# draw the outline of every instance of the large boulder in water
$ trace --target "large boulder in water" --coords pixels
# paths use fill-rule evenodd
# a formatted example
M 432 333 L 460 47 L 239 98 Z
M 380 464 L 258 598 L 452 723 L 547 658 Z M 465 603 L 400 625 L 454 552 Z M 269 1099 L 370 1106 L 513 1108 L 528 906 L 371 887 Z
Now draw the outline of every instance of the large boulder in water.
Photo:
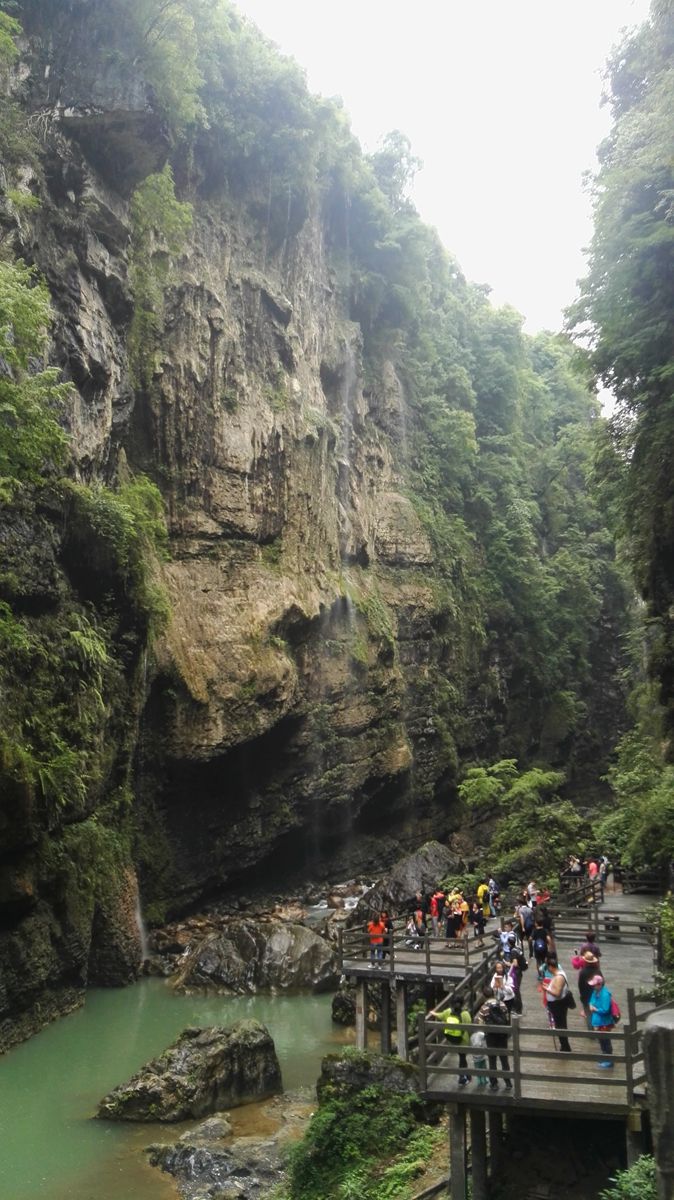
M 327 941 L 302 925 L 273 921 L 263 922 L 246 919 L 234 919 L 228 922 L 225 929 L 208 933 L 193 946 L 181 962 L 174 984 L 177 989 L 185 991 L 207 988 L 226 994 L 252 993 L 261 990 L 310 989 L 318 991 L 330 989 L 336 981 L 336 968 L 333 952 Z
M 438 842 L 433 841 L 425 844 L 416 851 L 406 856 L 395 863 L 390 872 L 364 893 L 349 919 L 349 924 L 361 924 L 374 911 L 386 910 L 393 913 L 401 912 L 418 891 L 426 893 L 449 875 L 460 870 L 461 864 L 459 857 L 447 847 Z
M 243 1020 L 230 1027 L 187 1028 L 163 1054 L 147 1064 L 125 1084 L 116 1087 L 101 1101 L 97 1113 L 98 1117 L 120 1120 L 169 1122 L 201 1117 L 231 1107 L 266 1098 L 282 1090 L 281 1072 L 271 1035 L 262 1024 L 254 1020 Z

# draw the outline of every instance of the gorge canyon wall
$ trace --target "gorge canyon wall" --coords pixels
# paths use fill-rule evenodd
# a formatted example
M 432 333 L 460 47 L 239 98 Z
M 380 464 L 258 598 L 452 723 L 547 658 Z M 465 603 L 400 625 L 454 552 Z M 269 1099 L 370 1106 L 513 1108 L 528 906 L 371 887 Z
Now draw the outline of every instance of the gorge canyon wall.
M 116 44 L 102 4 L 71 1 L 55 11 L 40 2 L 23 4 L 19 60 L 8 73 L 7 89 L 39 142 L 38 156 L 3 169 L 0 225 L 5 248 L 36 267 L 48 284 L 54 312 L 50 359 L 74 385 L 63 414 L 70 437 L 72 490 L 50 487 L 7 505 L 2 531 L 2 595 L 37 637 L 59 646 L 85 616 L 107 645 L 100 704 L 86 727 L 96 767 L 83 790 L 52 803 L 5 758 L 2 802 L 3 861 L 0 891 L 0 1039 L 7 1044 L 78 1001 L 87 982 L 124 982 L 136 970 L 138 883 L 148 915 L 158 921 L 229 890 L 375 867 L 430 836 L 446 839 L 462 824 L 454 790 L 461 762 L 507 755 L 567 763 L 586 782 L 612 745 L 611 712 L 621 705 L 613 641 L 624 603 L 618 586 L 607 585 L 587 651 L 590 665 L 574 723 L 559 720 L 561 685 L 543 703 L 522 668 L 520 651 L 497 604 L 474 600 L 474 578 L 490 572 L 488 549 L 464 510 L 466 538 L 452 558 L 435 535 L 433 512 L 419 482 L 420 417 L 409 375 L 413 349 L 409 327 L 366 316 L 362 302 L 362 256 L 349 240 L 350 201 L 325 182 L 305 191 L 270 176 L 222 168 L 206 130 L 187 149 L 170 134 L 153 86 L 138 66 L 129 71 L 122 31 Z M 167 610 L 155 629 L 130 597 L 130 568 L 115 558 L 103 489 L 147 476 L 162 492 L 168 528 L 167 554 L 153 557 L 148 573 Z M 157 222 L 149 269 L 162 274 L 155 337 L 142 356 L 134 348 L 138 285 L 133 200 L 139 186 L 171 161 L 178 196 L 193 207 L 181 249 L 171 250 Z M 65 682 L 58 702 L 65 713 L 76 700 Z M 36 197 L 39 207 L 17 204 L 21 194 Z

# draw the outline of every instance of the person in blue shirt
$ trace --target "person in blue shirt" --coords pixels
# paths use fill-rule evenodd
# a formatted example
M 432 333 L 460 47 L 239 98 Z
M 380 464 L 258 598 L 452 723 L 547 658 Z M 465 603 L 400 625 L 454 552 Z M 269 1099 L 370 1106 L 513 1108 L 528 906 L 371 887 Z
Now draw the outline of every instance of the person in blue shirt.
M 595 975 L 588 981 L 592 991 L 589 998 L 590 1019 L 592 1028 L 604 1033 L 609 1032 L 613 1025 L 611 1010 L 612 996 L 601 975 Z M 610 1038 L 605 1036 L 599 1038 L 600 1050 L 604 1056 L 612 1055 L 612 1043 Z M 613 1059 L 605 1059 L 597 1063 L 600 1068 L 608 1069 L 614 1067 Z

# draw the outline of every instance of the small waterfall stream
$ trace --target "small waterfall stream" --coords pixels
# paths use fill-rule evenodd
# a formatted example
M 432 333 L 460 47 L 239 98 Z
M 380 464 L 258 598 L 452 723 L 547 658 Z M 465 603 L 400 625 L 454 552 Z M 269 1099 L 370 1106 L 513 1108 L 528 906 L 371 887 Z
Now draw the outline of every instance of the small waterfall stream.
M 139 937 L 141 956 L 141 966 L 149 956 L 149 944 L 147 930 L 142 913 L 141 901 L 139 889 L 136 893 L 135 909 L 134 914 Z

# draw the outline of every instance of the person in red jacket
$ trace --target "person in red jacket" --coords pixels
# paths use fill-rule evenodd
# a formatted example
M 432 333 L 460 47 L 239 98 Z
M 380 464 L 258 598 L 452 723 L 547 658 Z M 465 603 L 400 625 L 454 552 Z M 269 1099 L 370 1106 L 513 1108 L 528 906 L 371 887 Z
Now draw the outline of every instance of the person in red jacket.
M 377 966 L 381 964 L 383 957 L 383 945 L 386 932 L 386 925 L 380 913 L 369 922 L 367 928 L 370 941 L 370 960 L 372 965 Z

